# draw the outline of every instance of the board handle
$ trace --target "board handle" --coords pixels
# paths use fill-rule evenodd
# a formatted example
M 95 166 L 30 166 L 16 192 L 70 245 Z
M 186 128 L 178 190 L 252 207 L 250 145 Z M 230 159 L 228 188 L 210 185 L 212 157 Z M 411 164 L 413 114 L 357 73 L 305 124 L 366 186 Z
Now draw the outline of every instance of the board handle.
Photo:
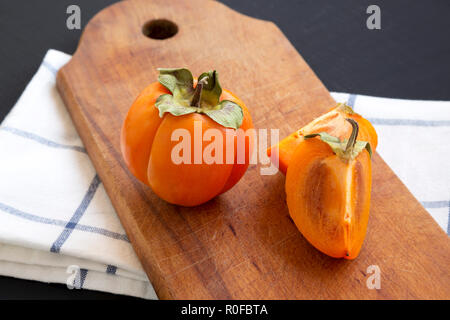
M 187 39 L 197 38 L 204 39 L 203 33 L 209 33 L 214 41 L 214 26 L 217 22 L 229 24 L 230 32 L 239 31 L 241 25 L 249 25 L 255 30 L 263 30 L 267 32 L 269 27 L 281 33 L 280 29 L 271 21 L 254 18 L 238 12 L 217 1 L 203 0 L 173 0 L 169 2 L 165 0 L 127 0 L 115 3 L 103 9 L 90 20 L 84 29 L 74 56 L 87 44 L 92 49 L 93 44 L 103 48 L 106 44 L 111 48 L 116 48 L 122 46 L 133 46 L 137 44 L 151 43 L 165 46 L 170 45 L 174 42 L 181 42 L 185 44 Z M 215 40 L 220 42 L 220 38 Z

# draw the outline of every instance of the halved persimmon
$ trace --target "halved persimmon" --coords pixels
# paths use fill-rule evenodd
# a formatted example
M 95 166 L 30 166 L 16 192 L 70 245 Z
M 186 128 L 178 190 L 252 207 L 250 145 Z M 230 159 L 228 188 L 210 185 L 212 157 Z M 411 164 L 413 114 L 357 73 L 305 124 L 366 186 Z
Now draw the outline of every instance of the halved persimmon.
M 353 129 L 351 135 L 347 140 L 342 140 L 324 132 L 305 136 L 305 140 L 296 148 L 291 158 L 286 177 L 286 185 L 287 203 L 291 217 L 303 236 L 316 248 L 327 255 L 337 258 L 353 259 L 358 256 L 365 237 L 369 214 L 371 190 L 371 150 L 369 142 L 356 140 L 358 133 L 358 123 L 352 119 L 348 119 Z
M 302 142 L 305 135 L 322 132 L 325 132 L 333 136 L 343 139 L 350 135 L 352 127 L 346 120 L 346 118 L 352 119 L 358 123 L 359 129 L 359 138 L 364 141 L 368 141 L 375 152 L 378 143 L 376 131 L 371 123 L 360 115 L 354 112 L 350 106 L 340 103 L 333 109 L 312 121 L 302 128 L 292 133 L 277 144 L 268 149 L 267 153 L 273 163 L 278 165 L 279 170 L 285 174 L 294 152 L 297 146 Z

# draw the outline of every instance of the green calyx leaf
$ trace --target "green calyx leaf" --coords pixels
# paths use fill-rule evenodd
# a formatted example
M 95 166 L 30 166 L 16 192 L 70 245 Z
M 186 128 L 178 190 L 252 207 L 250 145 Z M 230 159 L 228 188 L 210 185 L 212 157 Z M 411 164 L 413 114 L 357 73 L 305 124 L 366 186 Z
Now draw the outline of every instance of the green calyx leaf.
M 177 69 L 175 68 L 158 68 L 159 74 L 158 81 L 170 91 L 174 97 L 178 99 L 185 98 L 190 95 L 194 93 L 193 84 L 193 77 L 191 73 L 188 69 L 182 68 Z
M 172 95 L 168 94 L 164 94 L 159 97 L 158 98 L 155 104 L 155 105 L 159 110 L 159 116 L 162 118 L 165 112 L 168 112 L 175 116 L 179 116 L 187 114 L 196 112 L 196 108 L 195 107 L 185 106 L 182 105 L 177 102 Z
M 218 123 L 225 127 L 237 129 L 241 126 L 243 119 L 243 112 L 241 107 L 235 103 L 231 101 L 227 100 L 222 100 L 219 104 L 220 107 L 216 109 L 204 110 L 206 111 L 202 112 Z
M 321 140 L 328 144 L 331 147 L 332 151 L 342 159 L 347 161 L 355 159 L 365 148 L 371 157 L 372 153 L 371 147 L 369 142 L 356 140 L 358 133 L 358 126 L 357 122 L 352 119 L 347 119 L 352 125 L 353 129 L 350 138 L 341 141 L 338 137 L 333 136 L 325 132 L 317 133 L 312 134 L 304 136 L 304 140 L 319 136 Z
M 370 157 L 372 156 L 372 152 L 371 147 L 369 142 L 363 141 L 356 141 L 353 148 L 352 148 L 346 152 L 346 147 L 348 143 L 348 139 L 342 140 L 342 142 L 339 138 L 332 136 L 325 132 L 316 133 L 304 136 L 304 140 L 319 136 L 321 140 L 327 143 L 331 148 L 336 155 L 345 160 L 351 160 L 355 158 L 365 149 L 369 152 Z
M 237 129 L 241 126 L 243 119 L 243 112 L 241 106 L 231 101 L 227 100 L 220 101 L 220 97 L 222 90 L 218 78 L 218 74 L 215 70 L 202 73 L 199 77 L 196 88 L 193 87 L 193 78 L 192 74 L 188 69 L 182 68 L 161 69 L 160 67 L 158 81 L 169 90 L 172 94 L 164 94 L 159 97 L 155 104 L 159 111 L 159 116 L 162 117 L 167 111 L 175 116 L 180 116 L 196 112 L 204 114 L 224 127 Z
M 222 92 L 222 89 L 219 83 L 217 71 L 213 70 L 215 71 L 210 71 L 203 73 L 199 76 L 198 81 L 206 81 L 205 85 L 203 86 L 202 95 L 202 102 L 210 105 L 211 106 L 217 106 L 219 103 L 219 99 Z

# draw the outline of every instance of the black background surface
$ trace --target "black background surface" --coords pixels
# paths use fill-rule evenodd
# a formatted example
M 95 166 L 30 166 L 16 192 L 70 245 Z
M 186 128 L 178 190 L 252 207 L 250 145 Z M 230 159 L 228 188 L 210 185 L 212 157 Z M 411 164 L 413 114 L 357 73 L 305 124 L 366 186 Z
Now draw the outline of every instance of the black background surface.
M 417 99 L 450 100 L 450 0 L 385 0 L 381 1 L 349 0 L 305 0 L 301 1 L 287 0 L 221 0 L 228 6 L 247 15 L 275 22 L 302 55 L 330 91 L 340 91 L 380 96 Z M 76 48 L 81 31 L 66 29 L 66 7 L 71 4 L 80 5 L 83 28 L 94 14 L 115 1 L 101 0 L 44 0 L 40 1 L 10 0 L 0 0 L 0 122 L 11 109 L 40 64 L 47 50 L 53 48 L 72 54 Z M 47 284 L 4 277 L 0 277 L 0 299 L 132 299 L 121 296 L 85 290 L 68 290 L 65 285 Z M 381 30 L 367 30 L 366 25 L 366 9 L 372 3 L 381 7 Z

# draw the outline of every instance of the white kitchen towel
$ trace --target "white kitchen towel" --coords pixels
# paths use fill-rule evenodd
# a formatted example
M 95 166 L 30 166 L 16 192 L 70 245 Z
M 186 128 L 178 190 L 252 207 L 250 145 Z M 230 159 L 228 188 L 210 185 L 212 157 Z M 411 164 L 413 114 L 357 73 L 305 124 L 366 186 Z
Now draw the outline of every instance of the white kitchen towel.
M 77 288 L 86 288 L 153 299 L 157 298 L 135 254 L 75 129 L 55 86 L 56 71 L 69 60 L 70 56 L 54 50 L 49 50 L 41 66 L 12 110 L 0 126 L 0 274 L 15 277 L 48 282 L 66 283 Z M 370 119 L 375 126 L 379 136 L 379 145 L 377 150 L 417 198 L 427 209 L 441 227 L 448 233 L 450 193 L 450 150 L 447 138 L 450 134 L 450 102 L 399 100 L 338 93 L 333 93 L 334 99 L 354 105 L 355 110 Z
M 92 289 L 152 299 L 158 299 L 138 260 L 69 116 L 55 86 L 56 71 L 70 60 L 70 56 L 54 50 L 49 50 L 37 72 L 14 107 L 0 126 L 0 275 L 50 282 L 67 283 L 71 287 Z

